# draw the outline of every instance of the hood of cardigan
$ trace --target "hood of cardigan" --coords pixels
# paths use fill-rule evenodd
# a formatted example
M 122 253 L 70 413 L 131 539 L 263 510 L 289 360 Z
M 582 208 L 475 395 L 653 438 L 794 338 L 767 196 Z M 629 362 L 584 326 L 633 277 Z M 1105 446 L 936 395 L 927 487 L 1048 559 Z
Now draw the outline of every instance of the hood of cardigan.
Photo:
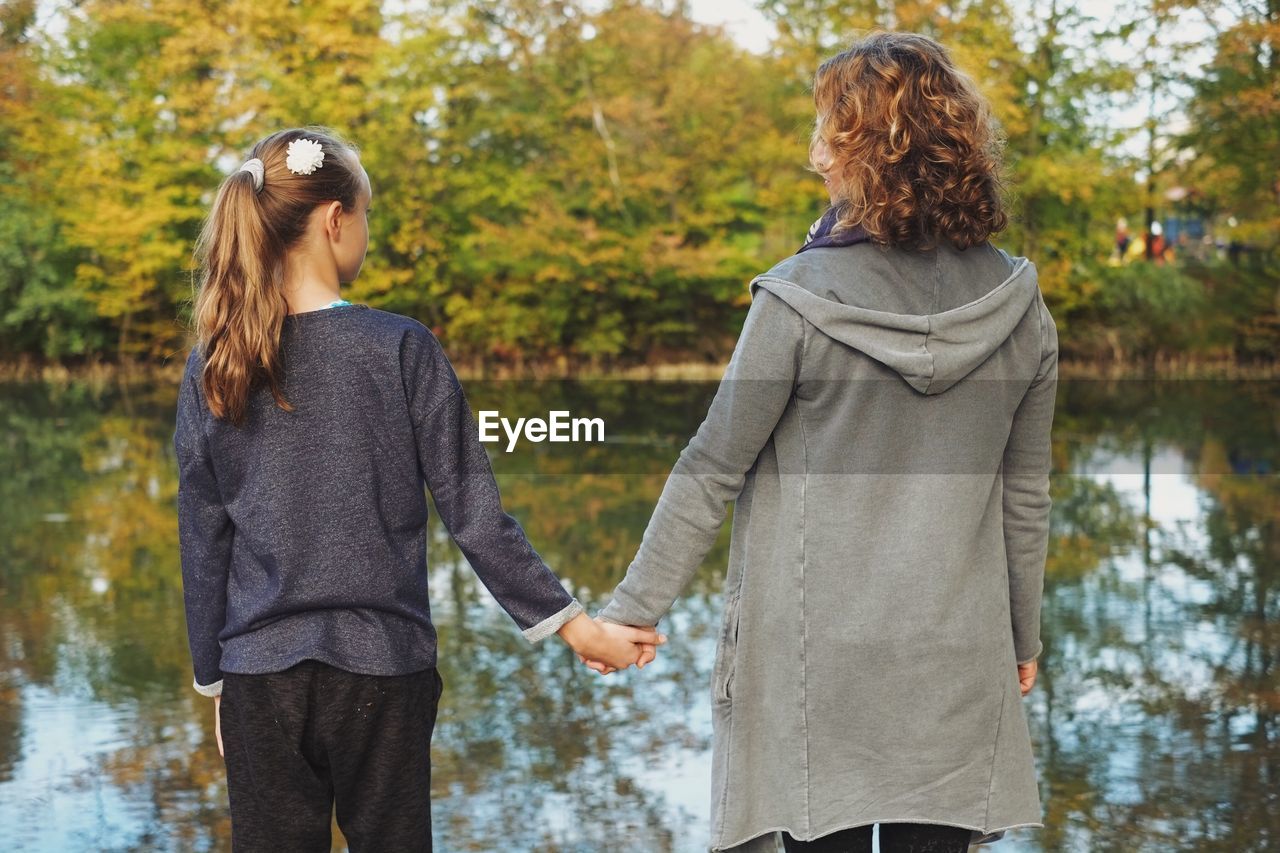
M 1039 290 L 1035 266 L 1025 258 L 1018 258 L 1008 277 L 980 297 L 951 309 L 931 314 L 903 314 L 865 308 L 822 296 L 794 283 L 765 273 L 752 281 L 751 291 L 761 287 L 781 298 L 824 334 L 864 353 L 898 372 L 907 383 L 928 396 L 946 391 L 984 362 L 1012 333 L 1035 302 Z

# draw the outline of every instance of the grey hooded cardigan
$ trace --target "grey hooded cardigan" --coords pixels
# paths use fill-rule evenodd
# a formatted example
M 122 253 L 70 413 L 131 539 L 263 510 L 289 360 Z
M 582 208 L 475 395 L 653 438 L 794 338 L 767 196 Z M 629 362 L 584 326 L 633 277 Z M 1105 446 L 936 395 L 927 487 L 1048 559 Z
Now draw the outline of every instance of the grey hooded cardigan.
M 599 617 L 622 624 L 657 625 L 700 565 L 735 499 L 724 608 L 713 672 L 712 851 L 774 851 L 779 829 L 805 841 L 860 824 L 895 821 L 936 822 L 971 828 L 973 841 L 998 839 L 1010 827 L 1043 827 L 1030 733 L 1022 706 L 1016 665 L 1041 654 L 1040 611 L 1049 523 L 1050 434 L 1057 382 L 1057 333 L 1031 263 L 988 245 L 917 253 L 865 244 L 805 250 L 751 281 L 752 304 L 727 370 L 704 421 L 671 472 L 633 562 Z

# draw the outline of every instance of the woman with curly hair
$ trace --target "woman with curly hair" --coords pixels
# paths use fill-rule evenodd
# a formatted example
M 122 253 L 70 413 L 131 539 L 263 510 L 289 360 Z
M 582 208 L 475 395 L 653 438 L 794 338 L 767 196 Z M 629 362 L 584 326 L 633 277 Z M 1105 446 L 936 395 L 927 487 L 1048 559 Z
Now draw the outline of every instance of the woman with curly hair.
M 712 677 L 712 851 L 775 851 L 779 834 L 787 851 L 870 851 L 876 823 L 882 851 L 961 851 L 1015 827 L 1043 827 L 1031 738 L 1020 700 L 1033 686 L 1041 653 L 1040 612 L 1049 524 L 1050 435 L 1057 382 L 1057 330 L 1040 292 L 1033 263 L 990 245 L 1007 220 L 1000 198 L 1000 138 L 987 103 L 938 42 L 912 33 L 875 32 L 823 63 L 817 72 L 811 163 L 827 184 L 831 203 L 798 252 L 751 281 L 752 303 L 726 372 L 702 425 L 678 458 L 628 572 L 597 619 L 654 627 L 679 595 L 715 541 L 729 501 L 735 501 L 724 610 Z

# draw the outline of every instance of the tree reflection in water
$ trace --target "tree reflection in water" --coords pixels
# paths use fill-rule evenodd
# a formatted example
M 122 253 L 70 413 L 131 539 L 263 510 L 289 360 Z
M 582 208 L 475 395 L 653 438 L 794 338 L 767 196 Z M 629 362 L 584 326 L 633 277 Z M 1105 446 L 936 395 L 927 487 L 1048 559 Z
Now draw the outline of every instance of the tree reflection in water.
M 1055 432 L 1054 525 L 1047 573 L 1041 674 L 1025 705 L 1035 739 L 1047 828 L 1009 833 L 999 850 L 1263 850 L 1280 845 L 1277 708 L 1280 704 L 1280 489 L 1276 475 L 1280 403 L 1271 382 L 1062 382 Z M 133 385 L 119 390 L 12 384 L 0 388 L 0 658 L 0 820 L 13 850 L 229 849 L 224 770 L 213 739 L 211 703 L 191 690 L 177 555 L 171 389 Z M 653 851 L 702 851 L 706 845 L 710 768 L 710 680 L 729 527 L 663 626 L 671 638 L 653 666 L 603 678 L 585 669 L 558 639 L 530 647 L 476 579 L 433 517 L 429 560 L 445 690 L 434 741 L 433 809 L 438 850 L 594 851 L 622 846 Z M 493 454 L 506 502 L 545 558 L 594 611 L 625 572 L 672 463 L 704 414 L 715 386 L 704 383 L 511 383 L 469 385 L 473 406 L 519 413 L 561 408 L 606 420 L 605 445 L 521 445 L 515 454 Z

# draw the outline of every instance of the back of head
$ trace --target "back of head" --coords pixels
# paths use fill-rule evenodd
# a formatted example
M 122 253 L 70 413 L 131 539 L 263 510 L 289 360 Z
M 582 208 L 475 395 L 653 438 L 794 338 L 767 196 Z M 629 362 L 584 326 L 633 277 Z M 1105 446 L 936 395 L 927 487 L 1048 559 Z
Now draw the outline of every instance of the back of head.
M 227 177 L 219 188 L 196 245 L 199 286 L 192 309 L 197 341 L 204 355 L 202 389 L 213 416 L 242 424 L 250 394 L 259 382 L 268 383 L 278 405 L 287 410 L 293 410 L 281 393 L 280 337 L 288 307 L 283 288 L 286 252 L 305 234 L 309 215 L 318 205 L 336 200 L 353 209 L 363 184 L 357 148 L 326 128 L 309 127 L 281 130 L 256 142 L 245 165 Z
M 931 249 L 941 237 L 962 250 L 981 243 L 1008 225 L 1000 195 L 1001 137 L 989 105 L 970 77 L 956 67 L 943 46 L 924 35 L 878 30 L 822 63 L 815 76 L 814 96 L 817 115 L 809 156 L 821 142 L 829 152 L 829 165 L 823 170 L 836 177 L 836 205 L 841 230 L 861 225 L 876 243 L 911 249 Z

